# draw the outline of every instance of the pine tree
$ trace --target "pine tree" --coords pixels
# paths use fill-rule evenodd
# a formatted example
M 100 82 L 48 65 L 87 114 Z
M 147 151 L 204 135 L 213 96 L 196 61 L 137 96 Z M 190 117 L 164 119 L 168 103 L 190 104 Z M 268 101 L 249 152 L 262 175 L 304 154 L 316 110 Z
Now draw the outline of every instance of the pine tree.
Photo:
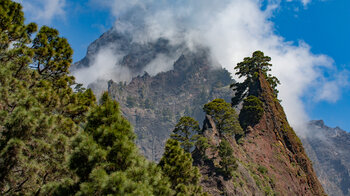
M 264 53 L 260 51 L 255 51 L 252 56 L 253 57 L 248 57 L 244 58 L 243 62 L 238 63 L 235 68 L 237 71 L 236 75 L 240 78 L 245 77 L 244 82 L 240 83 L 235 83 L 230 86 L 235 91 L 235 95 L 232 99 L 232 105 L 235 106 L 239 104 L 244 98 L 250 95 L 258 96 L 257 91 L 257 85 L 259 73 L 262 73 L 266 78 L 269 83 L 273 89 L 276 97 L 277 97 L 278 91 L 276 88 L 280 81 L 274 76 L 268 73 L 271 69 L 272 64 L 270 64 L 271 58 L 267 56 L 264 56 Z
M 220 134 L 233 134 L 238 138 L 243 135 L 243 131 L 239 124 L 237 115 L 235 111 L 231 106 L 231 105 L 224 100 L 222 99 L 214 99 L 214 100 L 204 105 L 203 109 L 207 115 L 211 116 L 213 119 Z
M 70 86 L 74 83 L 74 78 L 64 73 L 61 78 L 54 78 L 50 80 L 29 67 L 34 57 L 34 50 L 31 46 L 31 36 L 36 30 L 35 23 L 24 24 L 24 19 L 20 4 L 7 0 L 2 0 L 0 4 L 0 100 L 0 195 L 26 194 L 33 195 L 42 193 L 42 189 L 49 183 L 60 180 L 72 174 L 64 163 L 70 150 L 69 143 L 69 138 L 75 135 L 84 121 L 88 111 L 95 102 L 95 98 L 91 90 L 74 93 Z M 56 55 L 65 52 L 57 50 Z M 50 68 L 47 72 L 54 72 Z
M 59 33 L 56 29 L 50 28 L 44 25 L 37 34 L 33 42 L 34 55 L 33 60 L 32 67 L 36 69 L 41 76 L 46 79 L 53 80 L 57 80 L 63 76 L 67 76 L 68 70 L 72 61 L 73 51 L 69 45 L 68 41 L 65 38 L 59 37 Z
M 176 190 L 176 195 L 203 195 L 200 185 L 199 187 L 199 181 L 201 176 L 197 167 L 192 166 L 193 158 L 192 160 L 191 154 L 186 152 L 180 147 L 180 143 L 176 140 L 172 139 L 168 139 L 167 143 L 166 141 L 165 151 L 162 158 L 159 163 L 159 165 L 162 169 L 165 175 L 169 177 L 171 184 L 172 189 Z
M 180 118 L 179 122 L 175 125 L 175 129 L 173 131 L 173 135 L 172 133 L 171 138 L 176 140 L 179 141 L 182 147 L 185 151 L 185 152 L 189 152 L 193 148 L 197 138 L 200 131 L 199 122 L 190 117 L 186 116 Z
M 224 139 L 220 142 L 219 147 L 219 153 L 220 159 L 221 159 L 219 163 L 222 168 L 223 172 L 226 177 L 231 178 L 232 176 L 232 172 L 237 169 L 238 165 L 237 166 L 236 160 L 233 155 L 233 150 L 227 140 Z
M 154 163 L 150 163 L 138 153 L 138 148 L 134 143 L 135 135 L 129 122 L 121 114 L 118 103 L 110 99 L 107 93 L 102 95 L 101 105 L 93 109 L 87 119 L 87 123 L 83 132 L 78 135 L 74 140 L 72 145 L 74 150 L 69 161 L 69 167 L 77 175 L 77 179 L 73 178 L 65 180 L 64 183 L 53 185 L 48 190 L 49 193 L 58 195 L 62 193 L 67 193 L 81 195 L 105 195 L 109 194 L 118 195 L 170 195 L 172 191 L 166 178 L 164 178 L 162 172 Z
M 258 123 L 263 115 L 264 111 L 263 106 L 263 102 L 257 97 L 251 95 L 244 99 L 243 104 L 241 111 L 239 115 L 239 121 L 242 128 L 245 129 L 249 126 L 253 126 Z
M 207 157 L 205 153 L 206 153 L 206 151 L 210 146 L 210 145 L 207 138 L 206 137 L 202 135 L 198 135 L 196 138 L 196 141 L 195 146 L 198 151 L 200 156 L 201 156 L 200 158 L 201 160 L 205 160 Z
M 27 25 L 24 24 L 24 15 L 22 11 L 22 6 L 18 3 L 16 3 L 10 0 L 2 0 L 0 3 L 0 19 L 1 17 L 0 24 L 0 61 L 8 61 L 18 57 L 20 54 L 24 54 L 25 49 L 28 47 L 25 45 L 31 42 L 30 36 L 37 30 L 37 25 L 33 23 L 30 23 Z M 10 50 L 10 45 L 13 47 Z

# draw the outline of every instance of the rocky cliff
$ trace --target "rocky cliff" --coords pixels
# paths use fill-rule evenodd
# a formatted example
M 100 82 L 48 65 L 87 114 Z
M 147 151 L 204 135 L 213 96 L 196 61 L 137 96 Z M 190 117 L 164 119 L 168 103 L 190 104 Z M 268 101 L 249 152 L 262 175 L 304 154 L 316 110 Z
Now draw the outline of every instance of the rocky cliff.
M 132 36 L 125 32 L 120 31 L 116 28 L 112 28 L 103 34 L 96 40 L 89 45 L 86 56 L 81 60 L 73 65 L 71 69 L 73 72 L 78 69 L 85 68 L 91 66 L 94 62 L 98 53 L 102 52 L 106 49 L 111 49 L 116 56 L 121 56 L 120 61 L 115 63 L 122 66 L 127 67 L 133 77 L 143 74 L 143 72 L 146 66 L 160 55 L 171 58 L 175 58 L 185 49 L 183 45 L 174 45 L 169 43 L 169 40 L 161 38 L 153 41 L 141 43 L 137 42 L 134 42 Z
M 222 68 L 214 69 L 211 65 L 205 50 L 200 52 L 182 54 L 174 64 L 174 69 L 170 71 L 160 73 L 153 77 L 146 73 L 142 76 L 135 77 L 129 84 L 110 81 L 108 87 L 108 91 L 112 97 L 120 103 L 124 114 L 133 125 L 138 138 L 137 143 L 140 147 L 142 151 L 148 158 L 156 161 L 160 159 L 162 155 L 164 145 L 175 125 L 181 116 L 187 115 L 192 116 L 197 119 L 203 119 L 204 115 L 202 111 L 202 106 L 209 101 L 215 98 L 224 98 L 228 101 L 232 95 L 229 85 L 232 81 L 228 72 Z
M 204 134 L 208 139 L 212 147 L 208 148 L 205 155 L 210 159 L 206 161 L 199 161 L 199 157 L 194 152 L 196 163 L 200 168 L 203 176 L 202 180 L 202 184 L 205 190 L 213 195 L 325 195 L 322 187 L 316 176 L 311 163 L 304 150 L 303 146 L 293 130 L 289 125 L 282 107 L 277 99 L 273 96 L 272 89 L 261 74 L 258 87 L 259 97 L 264 102 L 264 113 L 259 123 L 252 127 L 247 128 L 248 132 L 245 136 L 236 142 L 233 137 L 222 135 L 218 133 L 212 120 L 207 115 L 203 128 Z M 223 138 L 229 141 L 234 151 L 234 155 L 238 162 L 238 166 L 232 179 L 226 179 L 219 175 L 215 168 L 218 164 L 217 155 L 217 146 Z
M 326 126 L 322 120 L 318 120 L 309 122 L 307 129 L 309 130 L 304 137 L 301 137 L 303 143 L 306 151 L 313 163 L 314 167 L 319 179 L 325 190 L 330 196 L 350 196 L 350 156 L 349 152 L 350 148 L 350 133 L 344 131 L 337 127 L 333 128 Z
M 115 54 L 123 57 L 114 65 L 127 68 L 131 74 L 133 80 L 123 82 L 110 80 L 108 83 L 108 91 L 112 97 L 120 103 L 123 113 L 132 124 L 138 137 L 137 142 L 143 153 L 148 159 L 158 161 L 162 156 L 164 145 L 178 119 L 184 115 L 188 115 L 192 116 L 198 120 L 202 120 L 204 116 L 202 109 L 202 105 L 215 98 L 223 98 L 228 101 L 233 96 L 229 86 L 233 81 L 228 71 L 221 68 L 210 58 L 209 52 L 206 48 L 200 47 L 191 50 L 184 44 L 173 45 L 167 40 L 162 38 L 144 43 L 134 42 L 130 35 L 119 31 L 114 28 L 105 33 L 88 47 L 88 51 L 86 57 L 73 65 L 72 71 L 74 71 L 91 66 L 94 62 L 97 55 L 105 48 L 111 49 Z M 93 83 L 88 86 L 95 92 L 101 92 L 101 86 Z M 158 63 L 155 67 L 149 66 L 155 63 Z M 167 69 L 158 69 L 161 67 L 167 67 Z M 162 61 L 157 61 L 161 57 Z
M 133 125 L 138 138 L 137 143 L 145 156 L 149 159 L 157 161 L 161 158 L 165 142 L 180 117 L 184 115 L 191 116 L 200 121 L 205 118 L 202 108 L 204 104 L 216 98 L 224 98 L 228 103 L 233 95 L 229 85 L 233 82 L 228 71 L 219 67 L 212 60 L 207 49 L 200 47 L 195 50 L 191 50 L 180 44 L 175 46 L 165 39 L 159 39 L 151 42 L 141 43 L 136 43 L 127 35 L 112 29 L 103 35 L 89 46 L 87 56 L 81 61 L 74 65 L 74 70 L 90 66 L 96 55 L 102 48 L 111 47 L 117 55 L 123 56 L 117 64 L 129 69 L 132 74 L 132 80 L 123 82 L 110 80 L 107 89 L 112 97 L 120 103 L 123 113 Z M 238 165 L 233 180 L 228 180 L 219 175 L 215 169 L 217 163 L 209 161 L 204 162 L 197 159 L 196 163 L 200 168 L 203 175 L 202 184 L 205 190 L 214 195 L 271 195 L 275 194 L 286 195 L 324 195 L 323 189 L 317 179 L 310 162 L 304 151 L 302 144 L 288 123 L 282 107 L 272 93 L 270 87 L 265 80 L 261 80 L 258 87 L 259 97 L 264 103 L 264 115 L 258 124 L 253 127 L 249 127 L 249 133 L 237 143 L 234 138 L 226 137 L 234 150 Z M 217 157 L 217 151 L 215 147 L 221 139 L 215 131 L 215 125 L 207 116 L 204 125 L 204 130 L 213 147 L 207 151 L 207 158 Z M 171 69 L 150 74 L 146 72 L 146 67 L 154 61 L 160 54 L 174 60 L 171 64 Z

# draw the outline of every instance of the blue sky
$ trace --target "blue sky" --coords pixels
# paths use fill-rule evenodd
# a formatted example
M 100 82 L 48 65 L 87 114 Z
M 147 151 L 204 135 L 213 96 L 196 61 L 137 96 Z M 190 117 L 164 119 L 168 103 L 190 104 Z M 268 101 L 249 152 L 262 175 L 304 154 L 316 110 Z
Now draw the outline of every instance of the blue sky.
M 272 23 L 275 34 L 283 38 L 286 42 L 291 41 L 295 46 L 302 40 L 310 46 L 310 51 L 315 54 L 323 54 L 333 59 L 333 63 L 334 67 L 329 69 L 319 68 L 325 79 L 332 76 L 335 80 L 338 74 L 347 75 L 346 70 L 350 70 L 350 57 L 348 48 L 350 44 L 350 0 L 310 0 L 312 1 L 300 0 L 269 0 L 273 4 L 277 5 L 269 18 Z M 74 62 L 84 57 L 87 48 L 89 44 L 100 36 L 104 32 L 113 26 L 117 15 L 110 9 L 111 5 L 105 0 L 35 0 L 25 1 L 17 0 L 24 4 L 24 8 L 25 14 L 29 21 L 33 21 L 41 24 L 46 24 L 59 30 L 62 36 L 66 37 L 74 50 Z M 332 100 L 314 98 L 315 94 L 313 92 L 303 92 L 302 100 L 305 111 L 310 119 L 323 119 L 327 125 L 334 127 L 338 126 L 346 130 L 350 131 L 350 119 L 348 119 L 348 113 L 350 113 L 350 93 L 348 85 L 343 84 L 339 89 L 338 99 Z M 266 6 L 262 6 L 262 10 L 266 9 Z
M 277 13 L 273 20 L 275 24 L 276 32 L 284 37 L 288 40 L 297 40 L 302 39 L 312 47 L 311 51 L 315 53 L 322 53 L 327 55 L 334 59 L 335 63 L 339 69 L 350 70 L 350 56 L 349 52 L 350 40 L 350 0 L 328 0 L 326 1 L 313 1 L 305 8 L 301 7 L 295 3 L 291 4 L 284 1 L 282 8 Z M 334 103 L 323 101 L 316 103 L 307 102 L 306 109 L 312 119 L 324 119 L 326 124 L 333 127 L 338 126 L 350 132 L 350 93 L 349 88 L 345 87 L 342 95 L 338 101 Z

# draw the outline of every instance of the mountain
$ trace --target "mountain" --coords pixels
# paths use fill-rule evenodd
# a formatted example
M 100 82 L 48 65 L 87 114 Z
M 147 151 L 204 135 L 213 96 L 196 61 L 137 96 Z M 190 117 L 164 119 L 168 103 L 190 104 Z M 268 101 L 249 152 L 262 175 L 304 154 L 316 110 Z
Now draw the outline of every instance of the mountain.
M 201 184 L 205 191 L 214 195 L 271 195 L 275 194 L 286 195 L 324 195 L 323 189 L 316 175 L 300 141 L 293 130 L 289 125 L 282 107 L 274 96 L 273 91 L 263 75 L 259 75 L 259 81 L 255 91 L 259 93 L 259 98 L 263 103 L 264 113 L 258 124 L 247 128 L 246 136 L 237 141 L 235 138 L 217 133 L 215 124 L 210 117 L 204 115 L 203 105 L 216 98 L 224 98 L 228 103 L 234 94 L 229 87 L 233 82 L 228 71 L 219 67 L 211 57 L 210 52 L 207 48 L 198 46 L 194 49 L 190 49 L 184 44 L 175 45 L 163 38 L 143 43 L 134 43 L 130 37 L 114 29 L 109 31 L 92 43 L 85 58 L 74 65 L 73 69 L 78 70 L 85 67 L 89 67 L 101 49 L 112 46 L 115 53 L 122 56 L 116 65 L 126 68 L 132 73 L 132 79 L 126 82 L 109 80 L 107 89 L 112 98 L 119 102 L 124 116 L 131 122 L 138 137 L 137 143 L 144 155 L 149 159 L 157 161 L 162 157 L 164 145 L 179 118 L 184 115 L 194 117 L 198 122 L 204 119 L 203 130 L 204 134 L 211 145 L 205 152 L 208 159 L 203 161 L 201 156 L 193 152 L 194 162 L 199 168 L 202 174 Z M 234 156 L 237 161 L 237 168 L 232 179 L 225 178 L 217 169 L 220 160 L 216 159 L 219 153 L 218 147 L 222 140 L 227 140 L 234 152 Z M 155 61 L 159 55 L 167 56 L 171 59 L 175 59 L 171 65 L 171 69 L 165 69 L 156 73 L 148 73 L 147 67 Z M 162 66 L 161 62 L 158 66 Z
M 87 53 L 85 57 L 81 60 L 73 65 L 70 70 L 74 71 L 79 69 L 88 67 L 92 65 L 96 59 L 97 54 L 107 48 L 112 50 L 115 55 L 121 55 L 120 61 L 115 64 L 119 64 L 123 67 L 127 67 L 130 71 L 133 77 L 143 74 L 146 66 L 158 57 L 162 55 L 166 57 L 175 59 L 180 53 L 185 50 L 184 46 L 180 44 L 170 44 L 169 40 L 161 38 L 151 41 L 142 43 L 134 42 L 132 36 L 128 33 L 119 31 L 115 28 L 111 28 L 88 46 Z
M 209 142 L 211 147 L 206 150 L 206 156 L 210 159 L 205 161 L 200 161 L 201 158 L 194 153 L 196 163 L 200 168 L 203 177 L 201 182 L 204 190 L 213 195 L 325 195 L 322 187 L 316 176 L 311 163 L 304 150 L 302 143 L 288 123 L 284 112 L 279 102 L 274 96 L 271 88 L 263 75 L 260 75 L 259 84 L 257 89 L 259 96 L 263 103 L 264 113 L 258 124 L 252 127 L 249 126 L 245 137 L 241 138 L 238 142 L 232 137 L 218 133 L 216 126 L 212 119 L 208 115 L 204 122 L 203 131 Z M 232 179 L 226 179 L 218 174 L 216 167 L 218 161 L 214 161 L 218 156 L 218 150 L 219 143 L 223 140 L 228 140 L 234 152 L 233 155 L 237 160 L 238 166 L 234 174 Z
M 163 147 L 175 125 L 181 116 L 187 115 L 195 117 L 197 119 L 203 119 L 202 105 L 212 99 L 222 97 L 228 100 L 231 98 L 231 91 L 228 86 L 231 82 L 228 71 L 221 69 L 212 69 L 204 53 L 186 54 L 180 56 L 178 60 L 174 63 L 174 70 L 158 74 L 152 78 L 146 73 L 133 79 L 129 84 L 117 83 L 110 81 L 108 87 L 108 91 L 112 97 L 120 103 L 124 114 L 133 125 L 138 136 L 137 143 L 145 155 L 150 159 L 155 160 L 159 160 L 163 153 Z
M 306 151 L 313 163 L 316 172 L 320 181 L 328 195 L 333 196 L 350 196 L 350 156 L 349 152 L 350 146 L 350 133 L 346 132 L 338 127 L 332 128 L 326 126 L 322 120 L 310 121 L 307 128 L 308 130 L 308 134 L 301 138 Z
M 116 82 L 111 79 L 108 83 L 108 91 L 112 98 L 119 102 L 123 113 L 134 126 L 134 130 L 138 137 L 136 142 L 145 156 L 149 159 L 159 161 L 163 153 L 164 145 L 179 118 L 184 115 L 193 116 L 196 120 L 201 120 L 205 117 L 202 109 L 203 105 L 209 101 L 216 98 L 223 98 L 228 101 L 232 98 L 232 90 L 228 87 L 233 81 L 228 71 L 222 68 L 216 66 L 210 57 L 208 49 L 200 47 L 193 51 L 189 50 L 185 45 L 172 46 L 167 39 L 159 39 L 154 42 L 144 43 L 135 43 L 126 35 L 112 29 L 104 34 L 90 45 L 88 49 L 87 56 L 73 66 L 73 70 L 78 70 L 85 67 L 89 67 L 94 60 L 97 53 L 103 48 L 109 47 L 112 45 L 116 54 L 123 54 L 123 56 L 118 64 L 129 69 L 133 77 L 129 83 L 120 81 Z M 171 66 L 174 69 L 159 73 L 152 76 L 144 69 L 161 55 L 176 57 Z M 96 92 L 101 91 L 98 85 L 93 84 L 89 86 Z

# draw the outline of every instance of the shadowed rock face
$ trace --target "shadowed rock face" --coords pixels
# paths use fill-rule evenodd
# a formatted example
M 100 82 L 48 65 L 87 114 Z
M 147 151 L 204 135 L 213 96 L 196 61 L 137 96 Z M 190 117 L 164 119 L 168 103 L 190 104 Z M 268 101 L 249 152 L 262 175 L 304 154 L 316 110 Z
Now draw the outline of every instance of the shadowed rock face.
M 349 196 L 350 194 L 350 146 L 350 133 L 344 131 L 337 127 L 333 128 L 327 127 L 321 119 L 316 121 L 311 121 L 308 125 L 308 129 L 309 133 L 303 138 L 301 138 L 307 153 L 312 161 L 316 172 L 319 179 L 328 195 L 333 196 L 340 196 L 344 195 Z
M 190 50 L 184 45 L 171 45 L 167 39 L 160 39 L 147 43 L 139 43 L 133 42 L 130 36 L 119 32 L 115 29 L 111 29 L 90 45 L 86 57 L 74 65 L 72 69 L 75 70 L 90 66 L 98 52 L 105 48 L 112 48 L 117 56 L 122 56 L 119 65 L 127 67 L 134 77 L 129 83 L 108 81 L 108 91 L 112 97 L 120 103 L 123 113 L 132 124 L 138 137 L 137 142 L 143 154 L 149 159 L 157 161 L 161 158 L 163 151 L 164 145 L 176 123 L 181 116 L 188 115 L 193 117 L 198 120 L 202 120 L 204 116 L 202 109 L 204 104 L 216 98 L 223 98 L 228 102 L 232 96 L 232 90 L 228 87 L 233 82 L 228 71 L 214 65 L 206 48 L 199 47 L 195 50 Z M 157 58 L 160 55 L 171 56 L 172 62 L 166 62 L 171 64 L 172 70 L 158 73 L 153 76 L 144 72 L 145 67 Z M 95 92 L 101 92 L 101 85 L 97 84 L 90 84 L 89 86 Z
M 168 56 L 179 53 L 183 49 L 181 45 L 176 45 L 176 46 L 169 44 L 169 41 L 161 38 L 153 42 L 141 43 L 133 42 L 132 38 L 129 34 L 121 32 L 114 28 L 113 28 L 108 31 L 102 35 L 99 38 L 89 45 L 86 56 L 80 61 L 76 63 L 71 67 L 72 71 L 86 67 L 89 67 L 93 63 L 96 56 L 102 49 L 108 48 L 113 50 L 116 55 L 122 55 L 123 57 L 118 63 L 129 68 L 134 77 L 142 73 L 143 68 L 153 60 L 160 54 Z

